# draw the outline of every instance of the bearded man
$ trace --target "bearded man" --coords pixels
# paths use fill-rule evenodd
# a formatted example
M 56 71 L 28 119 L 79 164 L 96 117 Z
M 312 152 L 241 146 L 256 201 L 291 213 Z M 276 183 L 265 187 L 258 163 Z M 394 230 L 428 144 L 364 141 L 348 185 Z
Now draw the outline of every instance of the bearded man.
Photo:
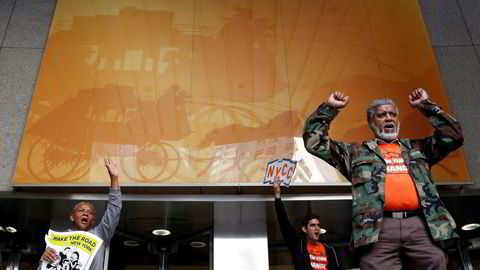
M 318 107 L 306 121 L 303 136 L 305 146 L 308 152 L 322 159 L 340 171 L 352 183 L 352 216 L 353 222 L 352 243 L 359 254 L 361 269 L 446 269 L 446 262 L 444 252 L 440 247 L 447 242 L 457 238 L 455 222 L 440 200 L 429 168 L 434 165 L 463 144 L 463 135 L 459 123 L 437 105 L 428 100 L 428 93 L 419 87 L 408 96 L 410 106 L 419 110 L 427 118 L 434 128 L 434 135 L 421 139 L 398 139 L 400 125 L 398 108 L 392 99 L 375 99 L 367 109 L 367 121 L 376 138 L 360 143 L 349 143 L 336 141 L 329 138 L 328 133 L 330 123 L 349 100 L 348 96 L 340 92 L 331 93 L 327 101 Z

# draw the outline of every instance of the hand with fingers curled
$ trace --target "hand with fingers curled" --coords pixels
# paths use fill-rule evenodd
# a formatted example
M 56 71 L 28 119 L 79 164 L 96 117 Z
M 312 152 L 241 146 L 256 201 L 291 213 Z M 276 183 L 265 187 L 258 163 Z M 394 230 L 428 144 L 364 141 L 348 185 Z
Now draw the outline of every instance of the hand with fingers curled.
M 280 188 L 281 181 L 279 179 L 275 179 L 273 182 L 272 187 L 273 187 L 273 191 L 275 196 L 275 198 L 280 198 L 281 192 L 281 186 Z
M 45 262 L 52 263 L 56 261 L 59 256 L 55 250 L 55 249 L 49 247 L 48 246 L 42 256 L 42 260 L 47 261 Z
M 417 88 L 409 95 L 408 96 L 408 101 L 411 107 L 415 108 L 419 108 L 422 106 L 421 103 L 429 98 L 428 94 L 425 90 L 421 88 Z
M 349 100 L 349 96 L 348 96 L 341 92 L 337 91 L 332 93 L 331 93 L 328 98 L 326 104 L 336 109 L 340 109 L 345 107 L 348 104 Z

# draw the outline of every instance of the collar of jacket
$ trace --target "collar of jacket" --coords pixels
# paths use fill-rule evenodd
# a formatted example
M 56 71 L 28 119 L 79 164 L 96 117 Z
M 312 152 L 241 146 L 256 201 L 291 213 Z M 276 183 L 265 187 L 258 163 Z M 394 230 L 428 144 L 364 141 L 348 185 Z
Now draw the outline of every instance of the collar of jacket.
M 377 139 L 370 139 L 372 140 L 365 141 L 363 144 L 365 145 L 371 150 L 383 159 L 380 149 L 378 146 Z M 401 146 L 402 150 L 401 150 L 403 154 L 405 148 L 409 150 L 409 152 L 412 148 L 411 143 L 409 139 L 398 139 L 393 142 L 400 144 L 399 145 Z

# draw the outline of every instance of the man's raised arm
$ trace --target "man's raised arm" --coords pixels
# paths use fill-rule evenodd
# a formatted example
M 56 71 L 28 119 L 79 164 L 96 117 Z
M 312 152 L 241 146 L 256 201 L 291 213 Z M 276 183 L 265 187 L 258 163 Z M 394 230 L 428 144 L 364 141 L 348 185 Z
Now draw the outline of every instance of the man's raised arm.
M 421 149 L 426 155 L 429 161 L 430 166 L 432 166 L 447 156 L 451 152 L 463 145 L 463 133 L 460 125 L 457 120 L 447 113 L 439 106 L 428 99 L 429 97 L 427 92 L 423 88 L 418 88 L 411 93 L 408 97 L 409 105 L 418 109 L 424 114 L 435 129 L 434 135 L 421 140 L 420 145 Z
M 307 119 L 304 127 L 303 138 L 305 147 L 308 152 L 322 159 L 337 169 L 348 179 L 349 172 L 350 168 L 349 155 L 350 144 L 331 140 L 328 135 L 329 128 L 331 122 L 339 112 L 339 109 L 343 108 L 349 103 L 349 97 L 341 92 L 332 92 L 329 96 L 326 102 L 322 103 Z
M 109 242 L 113 236 L 119 221 L 122 204 L 121 192 L 119 183 L 118 178 L 118 170 L 115 164 L 109 158 L 105 158 L 104 163 L 109 175 L 111 184 L 110 187 L 109 198 L 106 210 L 98 226 L 95 227 L 94 230 L 104 241 Z
M 289 248 L 290 249 L 300 241 L 300 239 L 297 235 L 288 218 L 285 208 L 281 199 L 281 189 L 280 184 L 278 180 L 274 180 L 273 187 L 272 185 L 275 198 L 275 207 L 277 218 L 278 223 L 283 237 Z

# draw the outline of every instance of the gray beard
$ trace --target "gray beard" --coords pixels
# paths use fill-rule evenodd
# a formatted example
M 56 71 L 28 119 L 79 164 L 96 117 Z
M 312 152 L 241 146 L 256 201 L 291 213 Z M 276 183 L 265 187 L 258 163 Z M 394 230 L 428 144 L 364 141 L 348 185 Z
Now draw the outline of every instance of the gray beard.
M 392 141 L 398 138 L 398 136 L 400 128 L 400 122 L 396 127 L 396 131 L 393 133 L 387 133 L 383 131 L 373 123 L 372 124 L 372 128 L 376 136 L 377 137 L 383 140 L 390 141 Z

